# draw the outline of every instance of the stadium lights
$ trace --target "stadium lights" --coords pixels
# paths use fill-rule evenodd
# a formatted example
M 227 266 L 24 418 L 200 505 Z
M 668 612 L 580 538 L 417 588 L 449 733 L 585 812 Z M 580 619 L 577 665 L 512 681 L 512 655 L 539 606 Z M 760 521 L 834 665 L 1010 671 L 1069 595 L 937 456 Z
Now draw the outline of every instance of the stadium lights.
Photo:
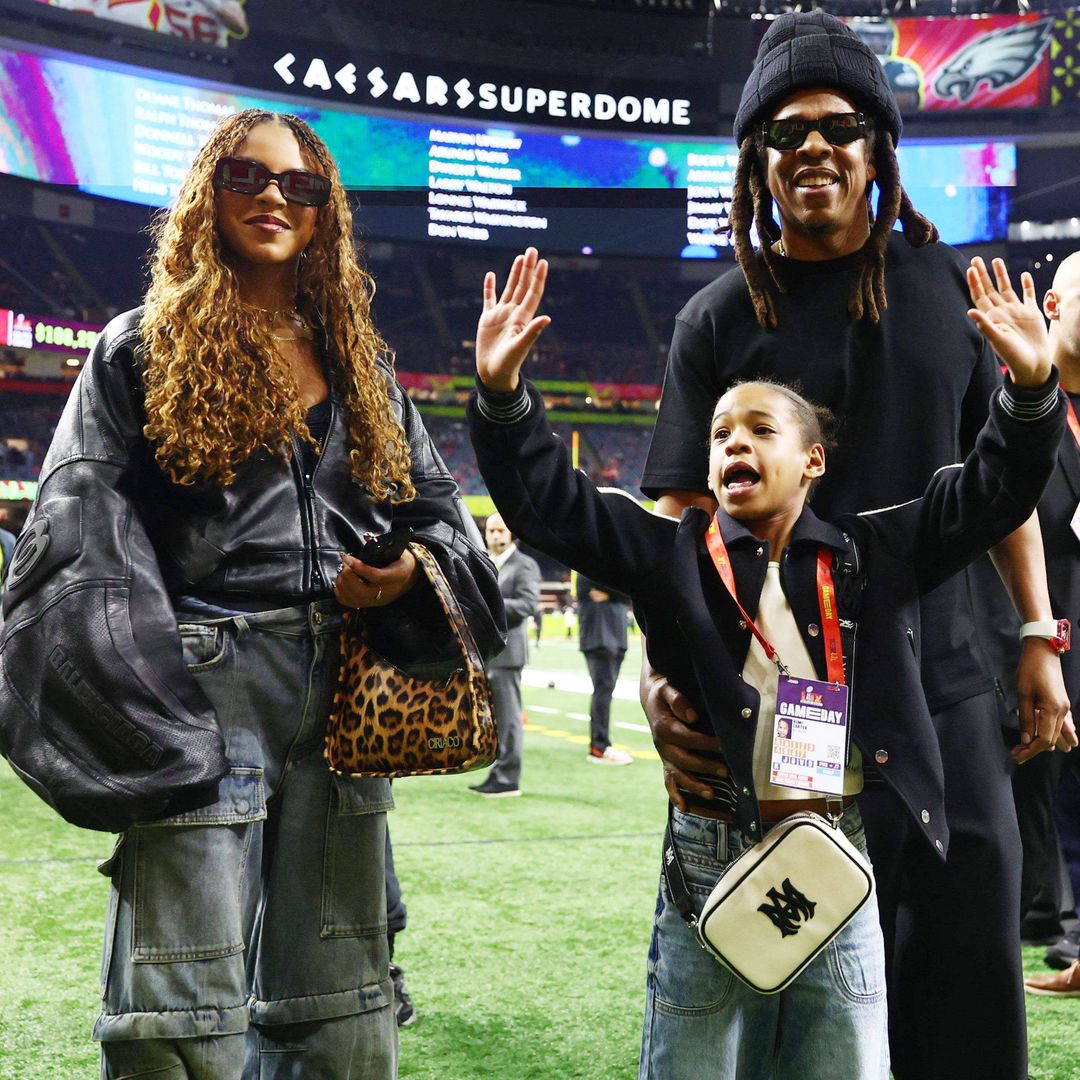
M 770 20 L 788 11 L 810 11 L 821 8 L 839 17 L 858 18 L 872 18 L 905 16 L 986 18 L 993 15 L 1038 13 L 1060 14 L 1073 4 L 1075 0 L 713 0 L 713 9 L 720 16 Z
M 1029 242 L 1080 239 L 1080 218 L 1073 217 L 1046 223 L 1032 222 L 1028 220 L 1010 223 L 1008 230 L 1008 240 L 1016 242 Z

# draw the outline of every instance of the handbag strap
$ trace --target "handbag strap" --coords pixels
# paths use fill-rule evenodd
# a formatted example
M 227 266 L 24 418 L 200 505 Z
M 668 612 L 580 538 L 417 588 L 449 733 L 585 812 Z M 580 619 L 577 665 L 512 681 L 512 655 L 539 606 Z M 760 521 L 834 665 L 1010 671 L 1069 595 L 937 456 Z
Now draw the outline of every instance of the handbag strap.
M 409 544 L 409 549 L 420 564 L 437 597 L 472 675 L 483 672 L 483 662 L 471 630 L 457 599 L 436 559 L 426 547 L 418 543 L 414 542 Z
M 673 819 L 674 805 L 668 800 L 668 819 L 664 837 L 662 868 L 669 895 L 680 915 L 691 929 L 696 929 L 698 921 L 674 840 Z

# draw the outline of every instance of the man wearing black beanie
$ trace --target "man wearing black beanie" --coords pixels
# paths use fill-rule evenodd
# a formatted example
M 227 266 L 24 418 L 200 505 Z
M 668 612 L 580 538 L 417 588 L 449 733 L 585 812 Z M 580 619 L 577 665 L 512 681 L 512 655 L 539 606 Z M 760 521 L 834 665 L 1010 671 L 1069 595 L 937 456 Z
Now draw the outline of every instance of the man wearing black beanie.
M 707 493 L 699 459 L 714 403 L 734 380 L 768 376 L 799 384 L 808 398 L 835 411 L 844 427 L 814 505 L 825 517 L 904 502 L 915 497 L 937 469 L 961 460 L 986 416 L 989 398 L 1000 377 L 996 361 L 965 314 L 969 306 L 962 256 L 945 246 L 902 189 L 894 149 L 903 127 L 878 58 L 842 22 L 819 10 L 777 17 L 763 39 L 734 124 L 740 153 L 730 219 L 739 266 L 701 290 L 677 316 L 661 406 L 642 485 L 662 513 L 677 515 L 685 505 L 716 506 Z M 1026 1075 L 1026 1035 L 1018 933 L 1019 839 L 991 669 L 979 644 L 968 581 L 960 575 L 924 599 L 921 626 L 907 628 L 940 739 L 950 841 L 934 849 L 910 828 L 889 779 L 890 747 L 883 746 L 866 762 L 867 786 L 860 800 L 875 868 L 889 963 L 890 1043 L 896 1080 L 1022 1080 Z M 643 696 L 673 802 L 693 813 L 711 814 L 709 777 L 718 775 L 714 741 L 687 729 L 686 700 L 660 677 L 646 678 Z M 1044 640 L 1027 639 L 1017 677 L 1024 739 L 1013 755 L 1019 762 L 1056 744 L 1068 706 L 1058 659 Z M 1033 520 L 993 553 L 1023 622 L 1052 619 L 1037 525 Z M 879 190 L 876 216 L 869 205 L 873 183 Z M 762 246 L 756 253 L 749 238 L 754 223 Z

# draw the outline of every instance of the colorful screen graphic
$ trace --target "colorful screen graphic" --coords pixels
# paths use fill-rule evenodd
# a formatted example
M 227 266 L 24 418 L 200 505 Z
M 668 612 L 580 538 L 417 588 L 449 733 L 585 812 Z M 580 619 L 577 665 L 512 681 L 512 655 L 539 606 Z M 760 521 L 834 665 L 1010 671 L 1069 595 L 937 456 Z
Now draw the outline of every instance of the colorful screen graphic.
M 178 37 L 205 45 L 226 46 L 231 38 L 242 38 L 248 34 L 248 22 L 244 7 L 245 0 L 38 0 L 53 7 L 98 17 L 136 28 Z
M 555 252 L 716 258 L 729 246 L 725 232 L 736 154 L 731 142 L 579 134 L 378 116 L 340 106 L 312 107 L 309 102 L 290 103 L 67 56 L 0 49 L 0 171 L 52 183 L 76 185 L 88 193 L 156 206 L 168 204 L 205 136 L 222 116 L 247 107 L 294 110 L 314 126 L 337 158 L 346 186 L 361 193 L 360 229 L 368 236 L 405 239 L 432 239 L 511 248 L 531 242 Z M 1010 143 L 910 142 L 900 145 L 901 170 L 915 205 L 934 218 L 948 243 L 966 243 L 1005 236 L 1008 189 L 1015 185 L 1015 146 Z
M 1068 11 L 1059 16 L 1013 15 L 947 19 L 913 18 L 848 19 L 848 24 L 879 58 L 902 111 L 1031 108 L 1061 104 L 1061 95 L 1052 92 L 1059 74 L 1057 58 L 1061 51 L 1075 52 L 1076 12 Z

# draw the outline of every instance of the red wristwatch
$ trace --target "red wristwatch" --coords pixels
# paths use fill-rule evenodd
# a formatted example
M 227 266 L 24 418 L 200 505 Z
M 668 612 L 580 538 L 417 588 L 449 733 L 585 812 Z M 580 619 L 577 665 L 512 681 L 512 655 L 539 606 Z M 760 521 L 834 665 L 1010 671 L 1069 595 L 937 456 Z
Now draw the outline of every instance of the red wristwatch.
M 1060 656 L 1069 651 L 1071 646 L 1071 625 L 1068 619 L 1046 620 L 1024 623 L 1021 628 L 1019 636 L 1021 640 L 1030 637 L 1037 637 L 1047 640 L 1054 652 Z

